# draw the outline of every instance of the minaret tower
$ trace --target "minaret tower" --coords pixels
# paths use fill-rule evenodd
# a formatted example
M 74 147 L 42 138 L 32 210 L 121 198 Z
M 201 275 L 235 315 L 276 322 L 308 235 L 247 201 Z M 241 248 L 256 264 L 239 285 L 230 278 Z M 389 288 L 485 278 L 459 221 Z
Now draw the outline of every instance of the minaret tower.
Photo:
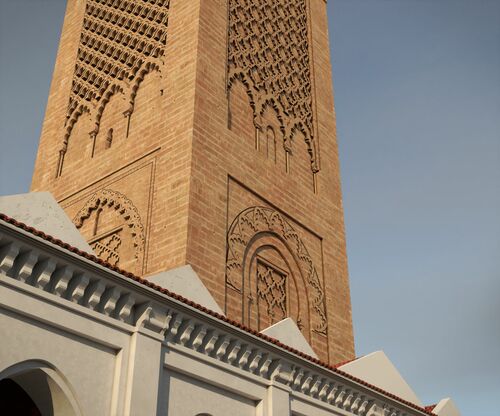
M 259 331 L 287 317 L 292 317 L 321 360 L 332 362 L 353 358 L 354 349 L 331 75 L 325 0 L 69 0 L 32 182 L 32 191 L 50 190 L 101 258 L 143 277 L 190 263 L 227 316 Z

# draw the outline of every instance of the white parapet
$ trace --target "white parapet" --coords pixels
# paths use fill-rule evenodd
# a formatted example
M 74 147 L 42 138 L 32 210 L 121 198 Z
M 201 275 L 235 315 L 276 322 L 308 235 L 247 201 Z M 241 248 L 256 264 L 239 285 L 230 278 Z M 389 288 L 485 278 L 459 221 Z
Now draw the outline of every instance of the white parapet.
M 315 358 L 318 358 L 312 348 L 303 335 L 295 322 L 292 318 L 286 318 L 261 331 L 261 333 L 278 340 L 284 344 Z
M 94 254 L 92 249 L 64 211 L 49 192 L 31 192 L 29 193 L 4 196 L 0 196 L 0 212 L 12 218 L 73 246 L 83 251 Z
M 446 399 L 442 399 L 434 408 L 432 412 L 439 416 L 460 416 L 460 413 L 458 409 L 454 403 L 450 398 L 444 398 Z
M 197 414 L 260 414 L 265 409 L 268 416 L 299 415 L 329 416 L 335 414 L 349 416 L 424 416 L 429 414 L 424 408 L 414 405 L 377 388 L 316 360 L 305 357 L 283 344 L 299 349 L 296 341 L 281 338 L 282 344 L 278 344 L 257 333 L 175 295 L 166 293 L 129 274 L 123 274 L 106 265 L 68 249 L 64 244 L 46 239 L 12 222 L 0 218 L 0 336 L 0 379 L 7 377 L 27 384 L 25 391 L 38 384 L 23 378 L 27 364 L 33 376 L 42 372 L 47 383 L 55 382 L 62 388 L 57 392 L 49 392 L 42 397 L 55 409 L 61 404 L 76 403 L 73 409 L 58 412 L 70 416 L 116 414 L 146 415 L 167 414 L 190 416 Z M 165 276 L 157 276 L 157 283 L 179 292 L 190 290 L 189 282 L 197 285 L 194 271 L 189 267 L 169 272 L 181 281 L 181 288 L 161 281 Z M 274 337 L 300 333 L 293 321 L 279 323 L 265 332 Z M 217 309 L 202 289 L 191 293 L 190 299 L 212 309 Z M 57 399 L 61 391 L 66 395 L 66 403 Z M 440 412 L 438 416 L 456 416 Z
M 170 270 L 146 277 L 146 279 L 168 290 L 184 297 L 209 309 L 222 315 L 225 314 L 207 289 L 197 274 L 189 264 L 181 267 Z
M 422 406 L 422 403 L 415 393 L 404 379 L 396 368 L 383 351 L 376 351 L 345 364 L 339 367 L 339 369 L 353 376 L 363 380 L 419 406 Z

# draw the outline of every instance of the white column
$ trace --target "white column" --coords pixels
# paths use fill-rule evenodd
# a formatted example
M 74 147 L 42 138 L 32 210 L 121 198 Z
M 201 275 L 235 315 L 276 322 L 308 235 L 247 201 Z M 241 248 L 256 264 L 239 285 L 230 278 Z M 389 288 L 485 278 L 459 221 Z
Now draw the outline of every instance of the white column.
M 162 358 L 162 343 L 160 337 L 156 337 L 143 334 L 142 331 L 133 334 L 131 338 L 131 349 L 127 382 L 126 405 L 126 416 L 157 415 L 158 395 L 163 365 Z
M 287 416 L 291 414 L 290 403 L 290 389 L 283 385 L 277 383 L 268 387 L 267 392 L 267 416 Z

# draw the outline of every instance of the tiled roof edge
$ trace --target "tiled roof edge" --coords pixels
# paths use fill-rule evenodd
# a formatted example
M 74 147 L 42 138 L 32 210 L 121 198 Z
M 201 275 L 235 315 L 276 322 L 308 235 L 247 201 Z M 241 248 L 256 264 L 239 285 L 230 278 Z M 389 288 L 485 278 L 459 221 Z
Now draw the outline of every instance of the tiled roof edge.
M 228 318 L 192 301 L 133 274 L 109 263 L 93 255 L 83 251 L 65 242 L 14 219 L 0 212 L 0 220 L 12 225 L 71 252 L 122 275 L 128 278 L 166 295 L 213 317 L 275 345 L 310 362 L 360 384 L 414 409 L 432 416 L 437 416 L 431 410 L 436 406 L 432 406 L 421 407 L 354 376 L 337 368 L 353 360 L 349 360 L 335 365 L 330 365 L 280 342 L 276 339 L 263 334 L 245 326 L 238 322 Z

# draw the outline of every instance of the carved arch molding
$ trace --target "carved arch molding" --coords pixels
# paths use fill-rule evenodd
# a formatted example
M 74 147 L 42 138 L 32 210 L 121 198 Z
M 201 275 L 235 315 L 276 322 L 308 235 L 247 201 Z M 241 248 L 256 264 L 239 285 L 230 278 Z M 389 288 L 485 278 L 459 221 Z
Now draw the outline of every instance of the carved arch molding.
M 128 96 L 129 107 L 124 113 L 124 117 L 130 117 L 134 109 L 134 103 L 138 87 L 146 74 L 155 71 L 161 72 L 164 62 L 164 57 L 167 39 L 170 0 L 86 0 L 83 21 L 64 128 L 64 137 L 60 152 L 57 176 L 61 175 L 64 156 L 67 150 L 72 130 L 81 115 L 89 113 L 94 123 L 94 128 L 89 133 L 89 138 L 95 137 L 99 131 L 100 120 L 107 103 L 114 94 L 120 93 Z
M 318 151 L 314 133 L 312 93 L 307 10 L 306 0 L 229 0 L 228 69 L 228 92 L 235 81 L 241 81 L 246 88 L 254 115 L 254 123 L 257 129 L 262 129 L 261 118 L 267 107 L 271 106 L 277 113 L 283 137 L 285 150 L 290 151 L 294 135 L 299 131 L 304 135 L 310 159 L 312 172 L 316 174 L 319 170 Z
M 278 239 L 293 258 L 298 270 L 299 276 L 294 277 L 301 280 L 306 292 L 298 295 L 306 296 L 310 310 L 306 312 L 314 323 L 313 331 L 323 336 L 327 336 L 327 320 L 324 290 L 312 258 L 298 233 L 282 214 L 272 208 L 256 206 L 246 209 L 236 216 L 228 230 L 227 239 L 226 270 L 226 286 L 231 289 L 245 296 L 245 281 L 248 267 L 246 264 L 252 255 L 250 247 L 260 238 L 272 237 Z M 277 286 L 276 278 L 271 285 Z
M 121 226 L 126 228 L 131 238 L 131 244 L 135 261 L 140 262 L 143 258 L 145 243 L 145 231 L 141 218 L 137 209 L 131 201 L 124 195 L 116 191 L 107 189 L 103 189 L 92 195 L 74 217 L 73 222 L 78 229 L 82 228 L 87 220 L 94 216 L 94 227 L 93 236 L 90 236 L 90 242 L 92 247 L 98 256 L 111 263 L 117 265 L 120 260 L 118 249 L 122 242 L 122 238 L 128 238 L 120 236 Z M 102 238 L 96 239 L 91 238 L 96 235 L 99 213 L 105 209 L 109 210 L 113 214 L 112 228 L 105 233 L 101 233 Z

